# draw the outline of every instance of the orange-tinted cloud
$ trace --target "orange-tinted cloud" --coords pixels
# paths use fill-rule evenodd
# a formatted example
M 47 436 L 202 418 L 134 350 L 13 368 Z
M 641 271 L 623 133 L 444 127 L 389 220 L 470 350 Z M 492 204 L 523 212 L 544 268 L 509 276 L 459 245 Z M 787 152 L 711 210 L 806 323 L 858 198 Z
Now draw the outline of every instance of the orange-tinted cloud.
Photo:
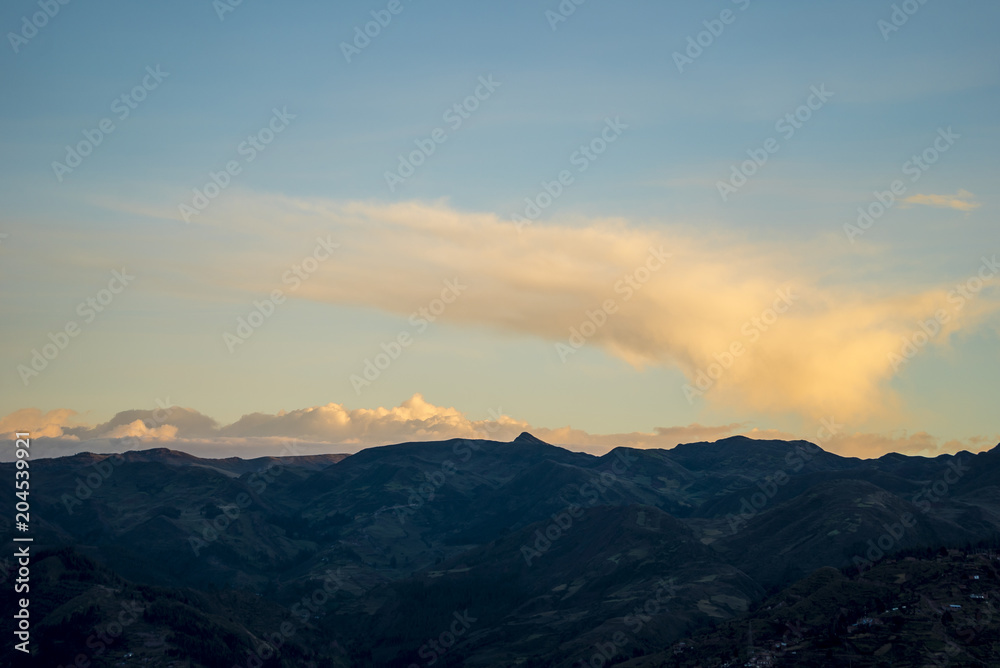
M 929 206 L 939 208 L 949 208 L 966 212 L 974 210 L 980 207 L 982 204 L 974 200 L 975 196 L 970 192 L 965 190 L 959 190 L 956 194 L 952 195 L 924 194 L 916 194 L 908 197 L 902 200 L 905 204 L 912 204 Z
M 124 411 L 107 423 L 93 427 L 61 427 L 74 411 L 53 411 L 44 415 L 33 409 L 18 411 L 0 420 L 0 436 L 11 437 L 13 430 L 30 430 L 37 440 L 34 456 L 58 456 L 82 451 L 111 452 L 166 446 L 204 457 L 240 456 L 246 458 L 268 455 L 355 452 L 367 447 L 415 441 L 445 440 L 453 438 L 486 439 L 507 442 L 526 430 L 546 442 L 578 451 L 601 455 L 616 447 L 669 449 L 681 443 L 713 441 L 739 434 L 758 439 L 809 440 L 836 454 L 866 458 L 881 456 L 888 452 L 928 456 L 963 450 L 979 451 L 993 446 L 997 441 L 982 437 L 944 443 L 928 434 L 839 434 L 827 440 L 814 434 L 799 435 L 772 430 L 746 429 L 740 424 L 708 426 L 698 424 L 658 428 L 651 432 L 594 434 L 568 426 L 559 428 L 537 427 L 493 409 L 489 418 L 474 421 L 453 407 L 437 406 L 417 394 L 393 408 L 349 409 L 336 403 L 273 414 L 253 413 L 228 426 L 204 428 L 216 422 L 194 410 L 175 407 L 163 411 Z M 181 427 L 171 423 L 171 416 L 177 417 Z M 82 439 L 65 429 L 86 435 Z
M 1000 441 L 1000 435 L 991 439 L 983 436 L 975 436 L 964 439 L 956 439 L 945 442 L 925 432 L 909 433 L 872 434 L 857 433 L 853 434 L 840 434 L 821 444 L 824 449 L 839 455 L 866 458 L 879 457 L 890 452 L 912 456 L 935 457 L 942 454 L 952 454 L 962 451 L 978 452 L 992 448 Z
M 691 398 L 771 414 L 796 413 L 814 419 L 833 413 L 855 423 L 894 404 L 888 381 L 896 372 L 889 358 L 928 318 L 949 305 L 950 287 L 931 288 L 857 279 L 859 261 L 872 263 L 865 271 L 879 271 L 880 257 L 855 257 L 847 264 L 829 244 L 752 243 L 680 227 L 638 226 L 616 219 L 571 221 L 518 226 L 493 214 L 461 212 L 442 202 L 385 204 L 247 196 L 219 202 L 202 222 L 266 238 L 275 252 L 250 258 L 222 253 L 200 280 L 258 294 L 267 294 L 312 231 L 323 230 L 341 246 L 293 296 L 319 302 L 379 309 L 406 318 L 440 294 L 445 280 L 457 280 L 468 288 L 440 316 L 441 321 L 546 339 L 572 364 L 572 341 L 599 348 L 636 367 L 659 365 L 679 368 L 689 380 Z M 953 309 L 931 345 L 944 345 L 955 332 L 972 330 L 1000 311 L 1000 300 L 985 291 L 961 310 Z M 979 258 L 973 258 L 968 271 L 976 272 Z M 573 331 L 584 331 L 584 336 L 571 340 Z
M 26 408 L 11 413 L 0 419 L 0 437 L 6 440 L 13 439 L 16 432 L 29 432 L 33 438 L 58 438 L 62 437 L 73 438 L 65 433 L 64 429 L 70 426 L 77 411 L 66 409 L 51 410 L 45 413 L 35 408 Z

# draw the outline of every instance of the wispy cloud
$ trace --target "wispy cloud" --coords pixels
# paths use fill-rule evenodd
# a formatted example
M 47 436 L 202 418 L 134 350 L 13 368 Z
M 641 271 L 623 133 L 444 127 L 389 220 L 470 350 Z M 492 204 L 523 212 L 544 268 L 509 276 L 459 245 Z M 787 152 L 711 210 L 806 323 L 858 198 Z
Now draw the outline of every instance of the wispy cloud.
M 982 204 L 975 200 L 975 194 L 963 189 L 953 195 L 923 194 L 916 194 L 906 198 L 902 201 L 906 204 L 915 205 L 922 205 L 940 208 L 948 208 L 966 212 L 978 209 Z
M 247 195 L 222 202 L 211 212 L 212 238 L 255 236 L 265 240 L 272 257 L 246 256 L 230 246 L 211 247 L 211 262 L 192 267 L 201 283 L 262 294 L 271 290 L 287 256 L 295 257 L 308 234 L 333 231 L 342 251 L 335 262 L 327 262 L 296 296 L 330 304 L 372 307 L 405 317 L 441 290 L 441 280 L 459 277 L 468 288 L 440 319 L 455 325 L 484 327 L 561 342 L 608 298 L 622 305 L 586 342 L 638 368 L 655 365 L 680 368 L 692 382 L 736 342 L 745 344 L 745 351 L 704 396 L 707 401 L 770 414 L 796 413 L 815 418 L 834 413 L 853 423 L 894 403 L 888 383 L 894 372 L 887 357 L 919 323 L 947 305 L 950 286 L 926 288 L 901 284 L 878 256 L 864 272 L 888 271 L 891 278 L 878 287 L 858 280 L 857 256 L 847 263 L 830 244 L 756 243 L 675 226 L 641 226 L 619 219 L 581 220 L 516 227 L 493 214 L 458 211 L 444 202 L 383 204 Z M 998 299 L 984 292 L 944 325 L 936 343 L 956 332 L 973 328 L 1000 310 Z M 788 286 L 796 296 L 796 306 L 773 323 L 746 325 L 774 303 L 776 289 Z M 651 249 L 671 254 L 666 265 L 632 288 L 626 282 L 648 258 Z
M 860 254 L 827 239 L 810 242 L 769 238 L 756 241 L 742 236 L 661 221 L 575 218 L 518 227 L 493 213 L 461 211 L 443 201 L 386 203 L 293 198 L 232 190 L 191 227 L 145 227 L 135 257 L 149 277 L 144 285 L 177 298 L 246 304 L 285 286 L 281 277 L 323 237 L 339 244 L 336 256 L 323 263 L 289 298 L 330 305 L 375 309 L 405 319 L 441 293 L 443 281 L 457 279 L 468 289 L 437 318 L 439 323 L 535 338 L 555 348 L 610 298 L 620 307 L 584 342 L 636 368 L 678 368 L 692 384 L 738 342 L 745 350 L 698 400 L 741 415 L 800 416 L 815 420 L 833 414 L 854 425 L 899 405 L 889 382 L 897 372 L 889 357 L 941 308 L 951 314 L 927 347 L 947 345 L 954 335 L 996 326 L 1000 303 L 994 278 L 959 310 L 948 302 L 956 283 L 979 270 L 980 257 L 969 257 L 969 274 L 928 286 L 927 277 L 912 273 L 913 282 L 905 281 L 905 259 L 895 266 L 884 254 Z M 795 294 L 794 306 L 774 321 L 767 312 L 782 287 Z M 652 250 L 671 255 L 657 271 L 637 276 Z M 686 402 L 681 385 L 663 389 L 676 402 Z M 91 255 L 106 253 L 109 265 L 120 259 L 102 247 L 92 247 Z

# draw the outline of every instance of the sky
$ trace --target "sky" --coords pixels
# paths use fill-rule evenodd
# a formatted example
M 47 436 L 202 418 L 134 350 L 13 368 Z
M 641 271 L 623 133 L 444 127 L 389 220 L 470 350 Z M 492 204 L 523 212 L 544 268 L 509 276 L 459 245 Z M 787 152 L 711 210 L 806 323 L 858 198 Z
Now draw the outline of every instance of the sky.
M 567 1 L 478 3 L 390 0 L 352 3 L 214 1 L 76 3 L 14 0 L 1 8 L 0 214 L 0 436 L 29 430 L 58 453 L 163 444 L 200 453 L 272 452 L 291 438 L 314 450 L 345 451 L 400 441 L 472 436 L 513 438 L 521 431 L 580 449 L 662 447 L 735 435 L 806 439 L 843 454 L 870 457 L 892 451 L 925 455 L 990 448 L 1000 441 L 995 409 L 1000 361 L 1000 236 L 996 232 L 1000 5 L 982 0 L 907 2 L 718 0 L 707 3 Z

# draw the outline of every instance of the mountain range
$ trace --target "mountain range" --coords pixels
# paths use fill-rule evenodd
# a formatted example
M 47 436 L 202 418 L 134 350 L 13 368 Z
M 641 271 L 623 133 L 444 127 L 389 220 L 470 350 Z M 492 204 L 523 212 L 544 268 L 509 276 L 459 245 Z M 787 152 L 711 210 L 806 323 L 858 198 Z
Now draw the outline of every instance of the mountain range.
M 617 448 L 602 456 L 573 452 L 524 434 L 510 442 L 464 439 L 373 447 L 352 455 L 208 459 L 164 448 L 111 455 L 84 454 L 32 461 L 32 617 L 37 665 L 252 666 L 654 666 L 833 665 L 880 666 L 1000 665 L 1000 631 L 997 547 L 1000 534 L 1000 449 L 927 458 L 890 454 L 874 460 L 841 457 L 804 441 L 765 441 L 739 437 L 660 450 Z M 14 464 L 0 464 L 0 492 L 13 499 Z M 0 563 L 10 609 L 16 566 L 9 557 Z M 11 666 L 19 658 L 9 645 L 1 650 Z M 12 532 L 11 517 L 2 517 L 0 526 Z

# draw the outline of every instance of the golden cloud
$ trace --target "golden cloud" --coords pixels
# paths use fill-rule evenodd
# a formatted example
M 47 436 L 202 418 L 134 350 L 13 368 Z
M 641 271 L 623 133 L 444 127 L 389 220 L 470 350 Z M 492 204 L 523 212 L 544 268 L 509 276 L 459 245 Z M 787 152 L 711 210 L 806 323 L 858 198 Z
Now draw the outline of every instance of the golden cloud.
M 205 430 L 203 423 L 216 422 L 189 408 L 170 407 L 159 411 L 124 411 L 104 425 L 74 428 L 87 436 L 80 439 L 62 430 L 73 411 L 63 409 L 43 414 L 35 409 L 17 411 L 0 420 L 0 436 L 11 438 L 14 431 L 29 431 L 36 440 L 32 450 L 35 457 L 63 456 L 86 450 L 106 453 L 166 446 L 203 457 L 250 457 L 338 452 L 356 452 L 364 448 L 405 442 L 444 440 L 455 438 L 483 439 L 507 442 L 526 430 L 546 442 L 573 450 L 599 455 L 618 447 L 670 449 L 681 443 L 709 442 L 740 434 L 759 440 L 798 440 L 800 435 L 772 430 L 746 429 L 740 424 L 708 426 L 698 424 L 658 428 L 651 432 L 594 434 L 568 426 L 559 428 L 536 427 L 494 409 L 488 419 L 473 420 L 454 408 L 437 406 L 417 394 L 393 408 L 350 409 L 335 403 L 273 414 L 253 413 L 230 425 Z M 975 452 L 987 449 L 1000 440 L 977 437 L 944 443 L 929 434 L 889 434 L 839 433 L 831 438 L 821 431 L 810 439 L 828 451 L 845 456 L 868 458 L 891 452 L 928 456 L 967 450 Z
M 920 330 L 920 324 L 946 309 L 947 321 L 940 324 L 931 345 L 945 344 L 952 334 L 977 327 L 998 311 L 998 299 L 984 292 L 956 308 L 950 287 L 928 288 L 857 280 L 857 255 L 848 264 L 832 244 L 755 243 L 679 227 L 631 225 L 620 219 L 586 220 L 518 226 L 493 214 L 458 211 L 443 202 L 382 204 L 248 195 L 217 203 L 205 216 L 217 234 L 256 238 L 255 246 L 270 248 L 267 254 L 219 248 L 211 266 L 200 267 L 202 281 L 260 295 L 282 286 L 278 279 L 320 237 L 340 244 L 290 295 L 318 302 L 374 308 L 406 318 L 434 300 L 448 280 L 466 287 L 440 315 L 442 322 L 540 338 L 556 346 L 554 352 L 569 361 L 578 344 L 597 347 L 637 368 L 653 365 L 679 368 L 689 379 L 688 389 L 669 388 L 673 395 L 771 414 L 795 413 L 814 419 L 833 413 L 855 423 L 894 404 L 887 382 L 899 369 L 889 358 Z M 864 258 L 867 272 L 880 270 L 878 257 Z
M 907 204 L 925 205 L 940 208 L 949 208 L 966 212 L 974 210 L 980 207 L 982 204 L 974 200 L 974 195 L 970 192 L 963 189 L 952 195 L 922 194 L 916 194 L 901 200 Z
M 0 436 L 6 440 L 13 439 L 15 434 L 19 432 L 29 432 L 33 438 L 76 438 L 65 433 L 63 428 L 68 428 L 72 423 L 72 418 L 78 413 L 68 409 L 58 409 L 49 411 L 45 413 L 35 408 L 27 408 L 15 411 L 0 419 Z

